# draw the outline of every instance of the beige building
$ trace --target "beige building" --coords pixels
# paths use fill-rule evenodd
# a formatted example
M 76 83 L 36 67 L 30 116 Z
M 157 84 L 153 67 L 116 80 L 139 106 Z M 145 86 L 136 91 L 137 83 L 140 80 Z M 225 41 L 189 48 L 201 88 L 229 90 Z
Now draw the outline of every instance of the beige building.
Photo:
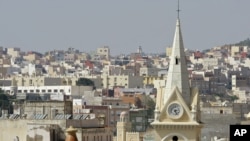
M 140 70 L 140 76 L 158 76 L 159 69 L 157 68 L 151 68 L 145 67 L 141 67 Z
M 141 76 L 124 75 L 123 75 L 103 75 L 101 76 L 102 80 L 102 87 L 105 88 L 111 88 L 111 89 L 116 86 L 124 86 L 126 88 L 132 88 L 141 87 L 139 88 L 143 87 L 143 77 Z
M 232 57 L 239 56 L 241 52 L 242 50 L 243 52 L 243 48 L 240 46 L 231 46 L 231 55 Z
M 234 88 L 233 93 L 236 97 L 237 96 L 238 99 L 233 102 L 237 103 L 248 103 L 250 100 L 250 89 L 248 87 L 242 88 L 239 87 L 235 89 Z
M 172 53 L 172 47 L 167 47 L 166 50 L 166 56 L 170 57 Z
M 22 111 L 21 113 L 17 113 L 9 115 L 5 114 L 0 117 L 0 130 L 3 132 L 0 132 L 0 141 L 11 141 L 15 139 L 21 141 L 65 141 L 65 129 L 72 126 L 78 129 L 77 135 L 78 141 L 90 141 L 92 140 L 113 141 L 113 133 L 111 129 L 105 126 L 102 117 L 93 118 L 89 118 L 89 114 L 84 114 L 72 115 L 72 101 L 27 101 L 23 103 L 25 104 L 16 103 L 15 108 L 19 107 L 18 111 Z
M 64 54 L 64 61 L 67 62 L 75 62 L 76 58 L 76 55 L 73 53 L 68 53 Z
M 20 55 L 20 48 L 7 48 L 7 54 L 15 58 L 15 57 L 19 57 Z
M 154 87 L 156 87 L 160 81 L 164 81 L 165 81 L 165 77 L 151 76 L 146 76 L 143 78 L 143 82 L 144 86 L 149 85 L 154 85 Z M 162 83 L 164 82 L 160 82 Z
M 108 46 L 102 46 L 104 47 L 97 48 L 97 55 L 102 56 L 107 60 L 111 59 L 110 58 L 110 50 Z
M 70 126 L 77 128 L 77 134 L 78 141 L 91 141 L 96 140 L 109 141 L 113 141 L 113 133 L 111 129 L 100 124 L 99 120 L 97 119 L 58 119 L 54 120 L 40 119 L 35 119 L 31 120 L 23 119 L 22 117 L 14 118 L 12 117 L 17 117 L 17 115 L 10 115 L 11 117 L 4 119 L 0 119 L 0 140 L 3 141 L 14 141 L 12 140 L 17 139 L 20 141 L 64 141 L 65 139 L 65 130 Z
M 76 86 L 76 82 L 80 77 L 70 77 L 56 76 L 52 77 L 42 76 L 31 77 L 27 76 L 14 76 L 11 78 L 8 79 L 11 80 L 13 85 L 18 86 L 54 86 L 59 85 L 68 86 L 68 85 L 72 86 Z M 87 78 L 93 81 L 95 85 L 96 88 L 101 88 L 101 84 L 102 84 L 100 76 L 87 76 L 83 78 Z
M 210 102 L 202 103 L 201 108 L 201 112 L 204 114 L 212 114 L 210 115 L 217 114 L 233 114 L 233 106 L 227 101 L 222 102 L 220 101 L 215 101 L 217 102 L 208 101 Z
M 203 58 L 203 62 L 202 65 L 203 63 L 203 68 L 207 70 L 212 69 L 214 67 L 219 65 L 219 59 L 217 58 Z
M 31 95 L 28 95 L 26 98 L 22 99 L 19 98 L 14 104 L 14 114 L 22 115 L 26 117 L 24 118 L 30 120 L 34 119 L 38 119 L 38 118 L 51 120 L 55 119 L 58 114 L 64 115 L 66 116 L 62 118 L 71 118 L 66 115 L 72 115 L 72 101 L 67 100 L 63 98 L 59 100 L 36 100 L 39 99 L 47 99 L 46 96 L 47 95 L 40 96 L 36 96 L 32 97 Z
M 89 60 L 90 59 L 90 55 L 86 53 L 80 53 L 82 54 L 77 54 L 77 59 L 82 60 Z
M 29 53 L 25 55 L 24 54 L 23 58 L 28 61 L 31 62 L 33 62 L 39 59 L 40 59 L 40 55 L 39 57 L 36 53 Z

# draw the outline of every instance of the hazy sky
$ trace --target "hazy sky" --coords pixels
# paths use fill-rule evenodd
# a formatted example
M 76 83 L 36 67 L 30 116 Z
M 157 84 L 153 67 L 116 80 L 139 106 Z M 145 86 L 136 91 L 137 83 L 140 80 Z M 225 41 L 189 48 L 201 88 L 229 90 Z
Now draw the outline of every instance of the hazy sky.
M 140 45 L 145 53 L 155 53 L 164 52 L 166 47 L 172 45 L 177 14 L 176 12 L 177 6 L 177 0 L 0 0 L 0 46 L 7 47 L 19 47 L 25 51 L 38 51 L 42 53 L 49 50 L 60 49 L 66 49 L 70 47 L 86 52 L 94 51 L 99 47 L 106 45 L 110 47 L 112 54 L 127 54 L 136 51 Z M 237 42 L 250 37 L 250 0 L 180 0 L 180 7 L 181 11 L 180 16 L 185 48 L 200 50 L 210 48 L 214 46 Z

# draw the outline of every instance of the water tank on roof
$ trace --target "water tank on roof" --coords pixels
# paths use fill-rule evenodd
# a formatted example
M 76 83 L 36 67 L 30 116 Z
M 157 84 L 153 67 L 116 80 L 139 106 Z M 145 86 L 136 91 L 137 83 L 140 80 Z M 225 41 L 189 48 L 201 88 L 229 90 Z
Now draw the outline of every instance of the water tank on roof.
M 15 86 L 11 86 L 10 89 L 10 93 L 8 94 L 12 95 L 16 95 L 17 91 L 17 87 Z

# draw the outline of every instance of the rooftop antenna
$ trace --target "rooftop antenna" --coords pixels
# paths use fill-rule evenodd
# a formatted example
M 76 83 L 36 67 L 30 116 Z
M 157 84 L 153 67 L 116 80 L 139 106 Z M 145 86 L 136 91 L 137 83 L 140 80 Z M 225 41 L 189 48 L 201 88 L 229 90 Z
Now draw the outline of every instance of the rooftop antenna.
M 177 14 L 178 20 L 179 18 L 180 9 L 179 0 L 178 1 Z

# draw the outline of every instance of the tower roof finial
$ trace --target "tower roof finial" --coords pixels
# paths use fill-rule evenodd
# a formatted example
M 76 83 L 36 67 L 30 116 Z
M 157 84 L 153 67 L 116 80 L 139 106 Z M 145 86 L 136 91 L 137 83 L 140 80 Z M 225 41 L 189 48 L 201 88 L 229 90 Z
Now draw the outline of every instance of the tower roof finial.
M 179 1 L 179 0 L 178 1 L 177 14 L 177 18 L 179 19 L 180 8 Z

